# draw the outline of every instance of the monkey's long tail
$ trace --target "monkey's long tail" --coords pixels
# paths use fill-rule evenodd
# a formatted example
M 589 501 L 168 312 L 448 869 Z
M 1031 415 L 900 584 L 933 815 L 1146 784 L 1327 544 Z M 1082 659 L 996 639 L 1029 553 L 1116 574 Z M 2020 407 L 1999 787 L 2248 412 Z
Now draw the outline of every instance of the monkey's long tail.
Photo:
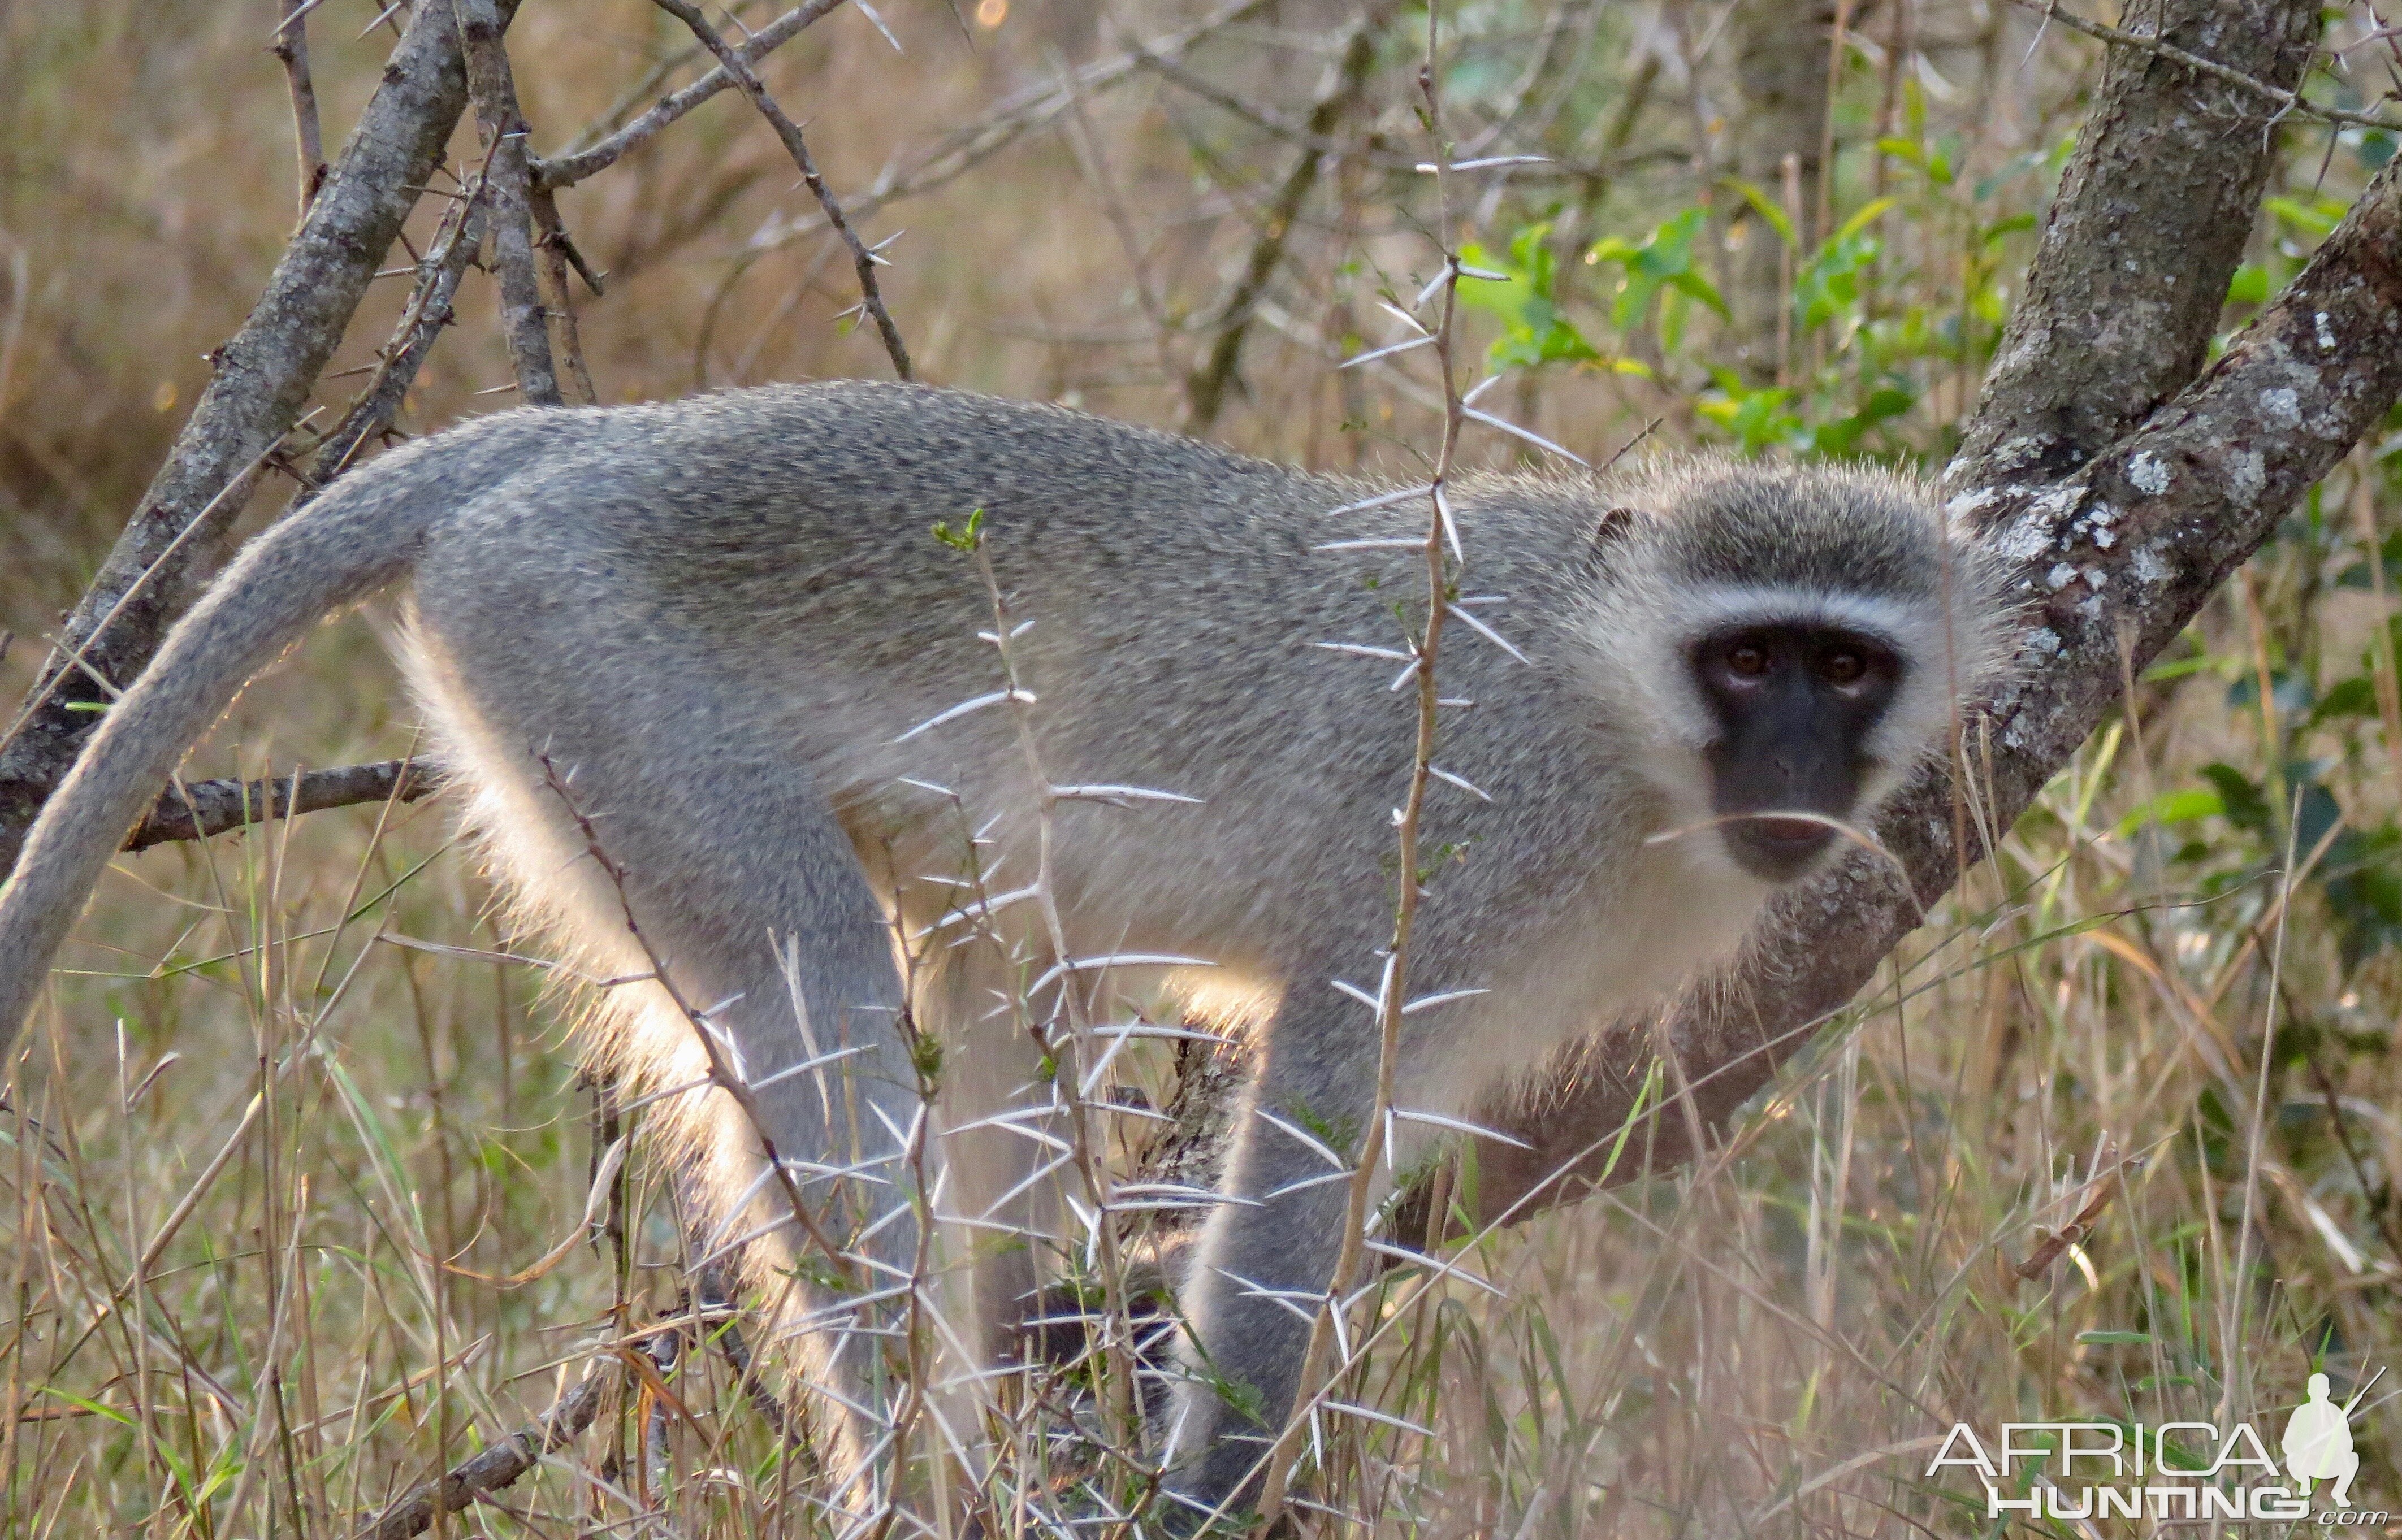
M 0 896 L 0 1061 L 38 994 L 51 963 L 110 859 L 159 795 L 174 767 L 249 681 L 325 616 L 408 573 L 438 517 L 493 480 L 494 461 L 520 461 L 535 413 L 512 413 L 405 447 L 345 476 L 316 501 L 253 541 L 170 633 L 152 663 L 112 707 L 40 815 Z

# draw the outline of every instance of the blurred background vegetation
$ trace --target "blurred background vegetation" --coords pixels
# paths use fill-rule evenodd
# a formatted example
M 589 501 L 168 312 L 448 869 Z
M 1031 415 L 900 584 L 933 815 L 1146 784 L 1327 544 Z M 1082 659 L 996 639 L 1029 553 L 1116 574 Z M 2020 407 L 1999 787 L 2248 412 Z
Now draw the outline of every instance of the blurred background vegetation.
M 1947 1426 L 2066 1417 L 2281 1425 L 2313 1368 L 2349 1390 L 2402 1351 L 2401 1075 L 2401 726 L 2391 591 L 2402 583 L 2400 438 L 2367 444 L 2303 505 L 1846 1021 L 1783 1075 L 1721 1155 L 1544 1217 L 1478 1248 L 1492 1292 L 1457 1284 L 1423 1301 L 1352 1396 L 1398 1419 L 1349 1426 L 1302 1527 L 1438 1534 L 1995 1534 L 1972 1482 L 1921 1475 Z M 21 1534 L 345 1534 L 391 1494 L 525 1423 L 601 1338 L 677 1308 L 676 1231 L 659 1171 L 638 1156 L 594 1199 L 602 1128 L 530 969 L 513 965 L 439 804 L 350 810 L 122 860 L 85 921 L 0 1127 L 0 1530 Z M 1595 459 L 1635 439 L 1940 467 L 1974 397 L 2100 63 L 2098 45 L 2000 0 L 1470 1 L 1444 8 L 1441 82 L 1463 153 L 1546 158 L 1476 177 L 1453 234 L 1474 246 L 1466 325 L 1517 421 Z M 925 378 L 1193 430 L 1310 465 L 1402 469 L 1430 438 L 1438 398 L 1408 363 L 1335 365 L 1408 335 L 1383 307 L 1430 277 L 1424 135 L 1410 109 L 1426 17 L 1393 2 L 1067 0 L 852 0 L 762 67 L 871 241 L 887 241 L 886 296 Z M 145 485 L 297 216 L 292 128 L 269 4 L 0 3 L 0 694 L 14 699 Z M 574 296 L 590 378 L 603 402 L 888 369 L 839 254 L 771 133 L 729 92 L 559 203 L 607 294 Z M 725 1385 L 615 1406 L 574 1459 L 445 1524 L 452 1534 L 814 1533 L 771 1432 Z M 336 623 L 246 694 L 189 772 L 258 775 L 407 753 L 414 739 L 369 612 Z M 528 0 L 508 38 L 537 152 L 553 154 L 697 72 L 686 34 L 641 0 Z M 2295 117 L 2225 319 L 2229 331 L 2285 280 L 2395 145 L 2389 135 Z M 412 435 L 513 402 L 489 276 L 476 272 L 399 424 Z M 393 39 L 370 0 L 326 0 L 308 21 L 330 146 L 371 89 Z M 2367 6 L 2335 6 L 2313 97 L 2352 106 L 2382 94 L 2395 54 Z M 2402 1504 L 2393 1379 L 2364 1402 L 2356 1502 Z M 320 395 L 337 414 L 407 293 L 405 276 L 380 282 Z M 511 1280 L 592 1219 L 592 1242 Z M 1493 464 L 1532 461 L 1498 434 L 1474 446 Z

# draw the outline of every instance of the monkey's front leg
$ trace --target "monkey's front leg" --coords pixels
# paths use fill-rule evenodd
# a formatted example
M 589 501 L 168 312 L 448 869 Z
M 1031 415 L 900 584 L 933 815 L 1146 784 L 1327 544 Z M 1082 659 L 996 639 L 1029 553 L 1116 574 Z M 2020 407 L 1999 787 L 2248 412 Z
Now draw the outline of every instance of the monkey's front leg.
M 1189 1332 L 1180 1350 L 1183 1374 L 1165 1423 L 1169 1484 L 1189 1521 L 1231 1497 L 1230 1512 L 1255 1497 L 1265 1476 L 1265 1455 L 1305 1388 L 1298 1382 L 1313 1320 L 1322 1307 L 1340 1257 L 1350 1183 L 1348 1169 L 1327 1159 L 1329 1148 L 1346 1162 L 1356 1158 L 1373 1102 L 1375 1052 L 1373 1038 L 1359 1030 L 1366 1013 L 1329 993 L 1329 1013 L 1351 1032 L 1318 1022 L 1280 1021 L 1271 1038 L 1267 1064 L 1238 1121 L 1221 1189 L 1228 1198 L 1207 1221 L 1180 1299 Z

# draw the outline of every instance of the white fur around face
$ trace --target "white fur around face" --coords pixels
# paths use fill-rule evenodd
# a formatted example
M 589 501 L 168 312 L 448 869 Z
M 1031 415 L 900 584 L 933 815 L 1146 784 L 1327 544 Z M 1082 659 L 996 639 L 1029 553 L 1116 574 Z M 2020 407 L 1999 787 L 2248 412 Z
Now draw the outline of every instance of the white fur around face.
M 1675 584 L 1655 581 L 1627 584 L 1595 609 L 1584 677 L 1596 694 L 1637 725 L 1636 740 L 1646 745 L 1644 772 L 1671 811 L 1672 828 L 1711 817 L 1710 773 L 1705 755 L 1718 734 L 1716 720 L 1693 676 L 1689 658 L 1694 643 L 1714 633 L 1747 625 L 1793 624 L 1839 627 L 1878 639 L 1902 662 L 1895 696 L 1871 730 L 1865 749 L 1873 764 L 1857 815 L 1863 822 L 1919 763 L 1948 742 L 1962 698 L 1995 667 L 1995 627 L 1978 619 L 1981 607 L 1964 598 L 1951 606 L 1861 592 L 1784 585 L 1717 584 Z

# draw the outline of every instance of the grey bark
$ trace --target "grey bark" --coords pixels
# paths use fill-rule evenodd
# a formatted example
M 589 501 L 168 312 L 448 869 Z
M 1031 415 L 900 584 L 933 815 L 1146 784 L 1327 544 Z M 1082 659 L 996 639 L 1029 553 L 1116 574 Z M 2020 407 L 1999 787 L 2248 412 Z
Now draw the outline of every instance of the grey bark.
M 229 778 L 192 782 L 170 790 L 125 843 L 124 849 L 136 852 L 159 844 L 203 838 L 252 823 L 329 808 L 371 802 L 413 803 L 431 793 L 438 786 L 430 769 L 408 760 L 392 760 L 302 773 L 297 777 L 287 777 L 247 780 Z
M 501 300 L 501 319 L 522 403 L 532 406 L 563 405 L 534 258 L 528 126 L 521 111 L 503 34 L 509 20 L 496 0 L 453 0 L 468 86 L 486 155 L 483 184 L 490 200 L 494 268 Z
M 90 587 L 60 630 L 63 653 L 42 671 L 32 706 L 0 751 L 0 870 L 13 866 L 21 842 L 48 795 L 69 768 L 104 692 L 94 675 L 120 687 L 139 673 L 171 624 L 222 560 L 221 538 L 246 499 L 218 495 L 290 431 L 379 266 L 440 159 L 467 98 L 456 28 L 448 7 L 419 5 L 353 133 L 241 329 L 214 355 L 215 369 L 181 434 Z
M 2023 296 L 2008 324 L 1953 472 L 2008 470 L 2022 476 L 2064 476 L 2194 378 L 2274 162 L 2260 97 L 2134 48 L 2112 48 L 2093 106 L 2043 229 Z M 2298 87 L 2319 27 L 2316 9 L 2276 0 L 2180 0 L 2161 7 L 2131 7 L 2130 27 L 2286 90 Z

